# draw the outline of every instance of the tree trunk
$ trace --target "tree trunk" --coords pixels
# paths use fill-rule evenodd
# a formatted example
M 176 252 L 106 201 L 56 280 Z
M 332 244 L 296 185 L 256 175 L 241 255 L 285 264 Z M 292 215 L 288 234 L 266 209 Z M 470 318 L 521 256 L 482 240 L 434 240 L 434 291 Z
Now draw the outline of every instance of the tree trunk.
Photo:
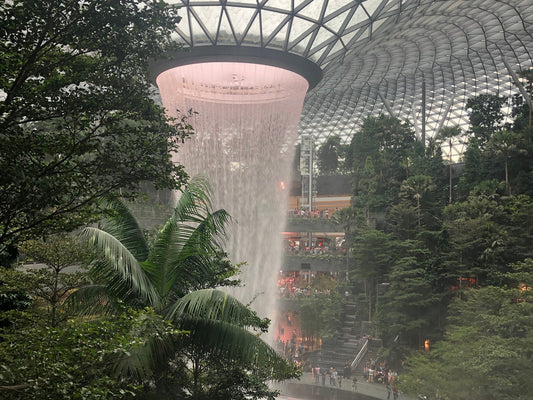
M 420 200 L 421 199 L 417 198 L 417 209 L 418 223 L 418 227 L 422 226 L 421 225 L 421 217 L 420 204 Z
M 511 190 L 508 173 L 508 160 L 506 157 L 505 162 L 505 177 L 507 193 L 510 197 L 511 193 Z
M 453 203 L 452 202 L 452 142 L 450 138 L 449 143 L 449 204 Z

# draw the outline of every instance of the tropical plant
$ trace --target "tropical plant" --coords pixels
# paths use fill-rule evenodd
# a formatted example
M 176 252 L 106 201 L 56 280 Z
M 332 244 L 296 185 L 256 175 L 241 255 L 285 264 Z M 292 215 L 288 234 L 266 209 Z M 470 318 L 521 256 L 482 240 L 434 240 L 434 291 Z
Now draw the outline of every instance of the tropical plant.
M 467 100 L 466 107 L 469 113 L 470 128 L 468 133 L 472 135 L 478 140 L 479 146 L 483 149 L 486 144 L 494 133 L 501 129 L 501 124 L 505 117 L 502 111 L 502 107 L 507 101 L 506 97 L 493 94 L 482 94 Z
M 33 320 L 28 320 L 22 312 L 15 318 L 16 324 L 10 329 L 0 330 L 0 357 L 2 361 L 0 376 L 0 397 L 5 400 L 27 400 L 38 399 L 47 400 L 90 399 L 94 400 L 117 399 L 128 399 L 144 391 L 133 379 L 117 379 L 115 364 L 134 349 L 141 349 L 165 338 L 177 338 L 183 334 L 162 319 L 151 310 L 134 310 L 123 308 L 121 312 L 111 318 L 87 319 L 74 319 L 54 327 L 35 324 Z
M 318 148 L 317 155 L 317 162 L 319 170 L 322 175 L 332 175 L 338 172 L 341 165 L 341 161 L 340 159 L 344 157 L 344 150 L 341 144 L 341 140 L 340 136 L 336 135 L 328 137 L 326 141 Z
M 88 227 L 82 233 L 100 252 L 100 256 L 90 271 L 96 283 L 77 292 L 71 299 L 74 304 L 81 302 L 85 304 L 85 312 L 103 311 L 112 312 L 113 306 L 119 301 L 135 308 L 150 306 L 166 320 L 170 321 L 176 328 L 188 331 L 187 344 L 198 347 L 212 355 L 244 363 L 250 366 L 261 366 L 270 370 L 270 379 L 281 379 L 294 376 L 295 371 L 292 365 L 282 358 L 251 329 L 266 331 L 269 320 L 260 318 L 252 310 L 224 292 L 206 286 L 213 286 L 212 277 L 215 272 L 220 273 L 219 264 L 226 261 L 221 258 L 220 251 L 230 217 L 224 209 L 212 210 L 209 185 L 205 179 L 196 177 L 192 180 L 182 193 L 173 214 L 159 232 L 152 245 L 148 245 L 135 220 L 122 203 L 116 200 L 110 202 L 116 213 L 99 227 Z M 123 371 L 142 377 L 150 376 L 156 369 L 168 364 L 168 360 L 177 356 L 176 351 L 179 345 L 174 344 L 166 354 L 145 353 L 136 355 L 121 363 Z
M 497 287 L 491 286 L 479 289 L 469 289 L 456 298 L 450 308 L 450 323 L 444 340 L 438 343 L 426 354 L 419 353 L 407 360 L 409 373 L 401 378 L 402 389 L 408 393 L 425 393 L 431 397 L 446 400 L 478 399 L 489 400 L 524 400 L 530 398 L 533 384 L 528 372 L 532 366 L 533 320 L 532 278 L 533 262 L 529 259 L 514 266 L 515 272 L 506 275 L 516 284 L 505 287 Z
M 85 269 L 93 253 L 91 248 L 84 242 L 80 242 L 76 236 L 54 235 L 44 240 L 31 240 L 24 243 L 21 249 L 28 259 L 44 264 L 44 267 L 31 268 L 21 273 L 28 284 L 28 292 L 33 296 L 35 300 L 44 305 L 47 312 L 40 308 L 39 312 L 47 324 L 54 327 L 69 317 L 62 306 L 63 301 L 71 291 L 87 283 L 86 273 Z
M 523 145 L 523 139 L 521 135 L 505 129 L 494 134 L 489 141 L 487 145 L 487 150 L 495 159 L 503 159 L 504 167 L 506 191 L 508 195 L 512 195 L 509 172 L 509 162 L 512 158 L 514 156 L 521 153 L 527 153 Z
M 28 238 L 36 238 L 55 232 L 69 231 L 95 219 L 99 210 L 95 207 L 100 198 L 109 194 L 138 195 L 141 182 L 152 182 L 159 188 L 176 189 L 188 179 L 182 165 L 172 162 L 170 154 L 178 148 L 189 133 L 189 127 L 180 120 L 170 125 L 163 108 L 154 103 L 152 84 L 147 73 L 149 61 L 178 46 L 171 38 L 180 18 L 176 6 L 160 1 L 125 0 L 77 1 L 65 0 L 15 0 L 0 2 L 0 130 L 2 137 L 0 152 L 0 253 Z
M 421 202 L 426 192 L 432 191 L 435 187 L 432 181 L 431 177 L 424 175 L 416 175 L 410 177 L 403 181 L 401 187 L 400 192 L 401 196 L 407 199 L 412 199 L 416 200 L 416 205 L 418 226 L 421 227 Z

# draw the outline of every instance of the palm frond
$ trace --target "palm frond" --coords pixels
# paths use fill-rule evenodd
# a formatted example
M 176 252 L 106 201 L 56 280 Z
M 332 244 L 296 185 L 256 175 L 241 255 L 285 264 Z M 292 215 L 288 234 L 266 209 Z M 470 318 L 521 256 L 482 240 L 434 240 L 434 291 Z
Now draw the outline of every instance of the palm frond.
M 204 287 L 205 283 L 211 279 L 217 268 L 217 264 L 218 260 L 213 256 L 209 255 L 193 254 L 188 257 L 175 263 L 173 266 L 176 278 L 172 287 L 171 290 L 174 295 L 181 298 L 192 290 L 196 290 Z
M 159 233 L 150 252 L 149 258 L 146 263 L 143 263 L 143 267 L 150 276 L 151 280 L 157 288 L 160 295 L 164 297 L 168 294 L 171 288 L 179 277 L 176 271 L 176 264 L 180 265 L 183 247 L 187 241 L 188 235 L 185 231 L 192 229 L 178 225 L 175 217 L 171 217 L 166 223 Z
M 110 315 L 121 310 L 121 308 L 114 297 L 108 295 L 108 291 L 106 285 L 96 284 L 81 287 L 70 293 L 65 301 L 65 305 L 70 313 L 82 316 Z
M 186 316 L 180 322 L 179 327 L 188 331 L 189 333 L 185 340 L 204 351 L 217 355 L 241 362 L 248 365 L 252 365 L 270 370 L 270 374 L 277 379 L 282 379 L 290 374 L 294 373 L 294 366 L 277 353 L 273 348 L 256 335 L 238 326 L 226 322 L 209 319 L 199 318 L 195 318 L 191 316 Z
M 199 175 L 192 178 L 181 194 L 174 210 L 175 215 L 179 221 L 187 222 L 188 221 L 195 222 L 199 216 L 201 218 L 207 213 L 209 213 L 212 206 L 211 199 L 211 188 L 206 177 L 201 175 Z
M 176 216 L 171 217 L 159 233 L 151 250 L 148 262 L 143 265 L 162 296 L 165 296 L 172 291 L 179 295 L 185 294 L 190 287 L 197 287 L 209 277 L 212 276 L 214 255 L 219 250 L 225 233 L 225 226 L 230 216 L 223 210 L 219 210 L 214 213 L 196 217 L 195 222 L 184 223 L 178 220 Z
M 149 252 L 147 241 L 137 221 L 131 213 L 127 206 L 119 199 L 115 198 L 108 198 L 104 203 L 112 213 L 111 217 L 101 222 L 100 229 L 111 234 L 121 242 L 134 256 L 137 260 L 142 261 L 147 259 Z
M 186 241 L 181 250 L 180 259 L 176 261 L 176 278 L 174 281 L 173 291 L 178 294 L 182 295 L 188 292 L 192 288 L 198 287 L 212 276 L 214 270 L 216 270 L 218 259 L 214 256 L 220 252 L 223 246 L 223 241 L 226 237 L 226 225 L 230 221 L 230 217 L 225 210 L 218 210 L 213 213 L 206 215 L 202 221 L 192 228 L 189 225 L 179 224 L 184 234 L 180 238 Z
M 121 349 L 122 351 L 117 358 L 114 368 L 116 375 L 124 377 L 134 378 L 138 380 L 145 380 L 153 375 L 153 371 L 168 367 L 168 360 L 175 356 L 176 352 L 176 336 L 186 334 L 181 331 L 177 331 L 155 314 L 144 313 L 137 317 L 131 335 L 135 339 L 130 343 L 128 347 Z
M 166 319 L 177 323 L 185 317 L 201 318 L 203 319 L 221 321 L 240 327 L 262 327 L 261 320 L 256 313 L 238 300 L 232 296 L 220 290 L 212 289 L 201 289 L 188 294 L 176 300 L 167 310 L 164 315 Z
M 220 209 L 206 215 L 203 220 L 199 221 L 198 224 L 190 236 L 188 244 L 192 252 L 198 247 L 202 250 L 206 250 L 210 252 L 215 251 L 223 246 L 223 242 L 226 238 L 227 228 L 228 224 L 231 220 L 230 216 L 224 209 Z
M 87 239 L 101 253 L 101 260 L 93 265 L 91 273 L 96 276 L 98 280 L 106 283 L 110 292 L 115 294 L 125 300 L 124 296 L 136 296 L 144 303 L 155 307 L 159 305 L 160 298 L 156 289 L 134 255 L 116 238 L 111 234 L 98 228 L 88 227 L 81 232 L 81 237 Z

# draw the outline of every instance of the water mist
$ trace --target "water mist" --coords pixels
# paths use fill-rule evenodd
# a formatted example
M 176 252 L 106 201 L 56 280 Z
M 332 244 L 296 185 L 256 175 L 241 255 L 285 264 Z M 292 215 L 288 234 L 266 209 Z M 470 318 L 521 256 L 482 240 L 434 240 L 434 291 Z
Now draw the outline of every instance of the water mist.
M 276 280 L 281 266 L 282 252 L 280 233 L 284 230 L 287 212 L 287 190 L 284 186 L 289 180 L 297 129 L 305 95 L 309 85 L 306 79 L 296 73 L 277 67 L 248 63 L 226 62 L 207 62 L 181 66 L 169 69 L 159 75 L 157 81 L 165 108 L 171 117 L 191 109 L 196 113 L 190 121 L 195 133 L 174 157 L 176 162 L 183 164 L 191 176 L 199 174 L 207 176 L 213 188 L 213 201 L 215 208 L 225 208 L 234 220 L 231 231 L 227 251 L 233 263 L 246 262 L 240 277 L 244 284 L 243 288 L 231 289 L 233 295 L 245 303 L 252 302 L 251 306 L 262 317 L 269 317 L 274 321 L 277 297 Z

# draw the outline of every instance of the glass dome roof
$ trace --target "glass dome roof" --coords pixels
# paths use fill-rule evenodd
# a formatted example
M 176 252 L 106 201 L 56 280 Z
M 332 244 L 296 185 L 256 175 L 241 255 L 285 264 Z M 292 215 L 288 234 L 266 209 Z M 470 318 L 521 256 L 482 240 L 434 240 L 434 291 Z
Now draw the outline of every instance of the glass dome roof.
M 482 93 L 497 93 L 505 95 L 518 91 L 513 78 L 514 72 L 533 67 L 533 0 L 355 0 L 171 0 L 181 6 L 182 19 L 175 37 L 189 47 L 230 45 L 265 48 L 295 54 L 312 61 L 323 70 L 324 76 L 318 85 L 307 94 L 299 130 L 300 134 L 313 135 L 318 142 L 335 133 L 348 140 L 367 116 L 385 113 L 410 122 L 419 136 L 425 131 L 428 138 L 445 125 L 467 126 L 466 99 Z

